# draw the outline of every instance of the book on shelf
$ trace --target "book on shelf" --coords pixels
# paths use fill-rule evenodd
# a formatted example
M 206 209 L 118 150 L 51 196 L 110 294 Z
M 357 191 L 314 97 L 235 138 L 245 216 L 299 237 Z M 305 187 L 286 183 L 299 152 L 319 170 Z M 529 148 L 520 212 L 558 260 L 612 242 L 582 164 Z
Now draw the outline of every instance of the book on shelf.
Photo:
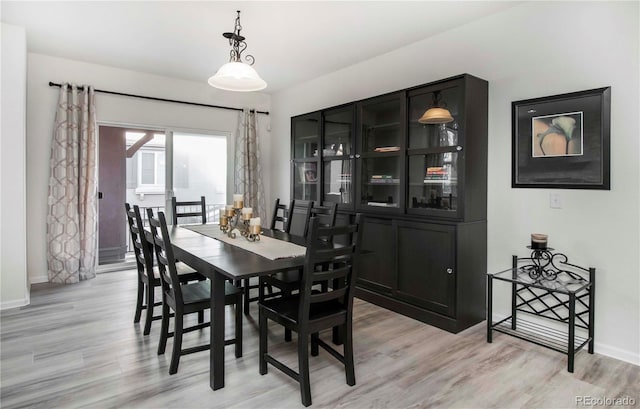
M 390 178 L 378 179 L 372 178 L 370 181 L 371 184 L 397 184 L 401 181 L 400 180 L 399 178 Z
M 376 152 L 392 152 L 399 151 L 400 149 L 400 147 L 396 146 L 388 146 L 386 147 L 378 147 L 373 150 Z

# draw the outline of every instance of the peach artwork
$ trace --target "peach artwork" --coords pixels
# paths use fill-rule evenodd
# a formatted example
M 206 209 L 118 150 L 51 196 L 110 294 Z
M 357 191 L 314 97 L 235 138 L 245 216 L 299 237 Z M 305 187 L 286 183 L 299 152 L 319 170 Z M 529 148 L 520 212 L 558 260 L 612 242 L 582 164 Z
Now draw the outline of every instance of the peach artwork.
M 582 155 L 583 151 L 582 118 L 582 112 L 571 112 L 573 113 L 559 114 L 532 118 L 532 157 L 538 157 L 569 156 Z

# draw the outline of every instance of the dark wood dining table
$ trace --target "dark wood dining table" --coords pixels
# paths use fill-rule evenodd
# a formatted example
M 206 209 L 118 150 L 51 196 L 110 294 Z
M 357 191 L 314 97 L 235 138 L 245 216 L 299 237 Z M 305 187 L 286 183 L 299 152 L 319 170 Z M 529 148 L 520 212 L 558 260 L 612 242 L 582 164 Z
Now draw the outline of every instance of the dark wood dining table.
M 225 280 L 229 279 L 234 281 L 267 275 L 283 270 L 301 268 L 304 263 L 304 256 L 273 260 L 207 236 L 207 231 L 213 235 L 219 228 L 218 224 L 197 225 L 198 232 L 177 226 L 169 227 L 170 238 L 176 258 L 195 269 L 209 279 L 211 284 L 210 367 L 210 388 L 216 390 L 224 387 L 225 312 L 224 295 Z M 290 242 L 305 246 L 305 239 L 301 237 L 287 234 L 282 232 L 263 229 L 262 235 Z M 247 240 L 239 235 L 236 240 Z

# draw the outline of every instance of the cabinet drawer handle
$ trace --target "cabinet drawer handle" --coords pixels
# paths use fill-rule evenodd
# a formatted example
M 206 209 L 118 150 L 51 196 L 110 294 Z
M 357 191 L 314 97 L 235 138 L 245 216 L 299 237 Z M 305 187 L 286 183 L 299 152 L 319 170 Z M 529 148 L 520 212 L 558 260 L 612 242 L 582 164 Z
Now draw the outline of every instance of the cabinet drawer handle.
M 453 269 L 451 268 L 449 268 L 446 270 L 447 274 L 453 274 Z
M 462 146 L 457 146 L 456 149 L 457 151 L 461 151 L 463 149 Z
M 360 154 L 356 154 L 355 157 L 355 158 L 359 158 L 362 156 Z

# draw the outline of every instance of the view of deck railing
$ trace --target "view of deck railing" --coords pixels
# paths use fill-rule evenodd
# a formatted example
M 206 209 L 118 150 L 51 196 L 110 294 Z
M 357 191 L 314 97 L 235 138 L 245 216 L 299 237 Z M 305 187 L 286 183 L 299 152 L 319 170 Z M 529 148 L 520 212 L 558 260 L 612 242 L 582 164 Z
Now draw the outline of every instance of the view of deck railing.
M 219 223 L 219 209 L 224 209 L 225 204 L 206 204 L 206 211 L 207 223 Z M 147 209 L 151 208 L 155 216 L 160 211 L 165 212 L 165 207 L 155 206 L 147 207 L 139 206 L 141 216 L 143 219 L 143 224 L 146 228 L 148 225 Z M 127 252 L 133 252 L 133 247 L 131 243 L 130 235 L 128 232 L 128 223 L 125 217 L 126 230 L 127 232 L 126 238 Z M 200 218 L 194 217 L 192 221 L 191 218 L 184 218 L 180 219 L 180 224 L 196 223 L 200 223 Z M 182 208 L 185 211 L 198 211 L 200 206 L 193 206 L 193 209 L 187 206 Z M 170 219 L 166 222 L 171 223 Z

